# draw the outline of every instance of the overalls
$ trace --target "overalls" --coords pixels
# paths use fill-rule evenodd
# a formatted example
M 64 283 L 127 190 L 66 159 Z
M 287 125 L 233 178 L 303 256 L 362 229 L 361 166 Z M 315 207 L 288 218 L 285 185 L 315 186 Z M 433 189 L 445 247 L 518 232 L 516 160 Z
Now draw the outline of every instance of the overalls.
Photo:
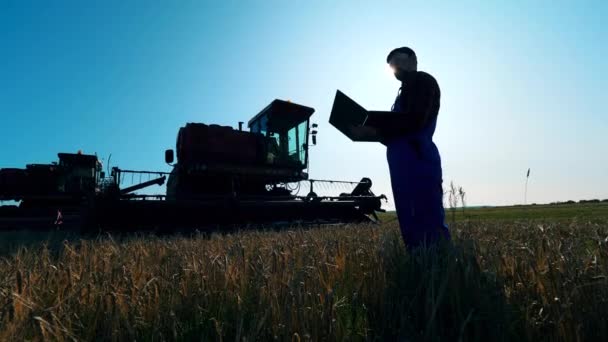
M 390 173 L 395 206 L 402 235 L 408 249 L 412 249 L 419 246 L 432 244 L 438 241 L 442 237 L 449 240 L 450 236 L 445 220 L 445 214 L 443 206 L 442 171 L 439 152 L 432 139 L 436 127 L 437 117 L 435 116 L 423 129 L 403 136 L 397 137 L 387 143 L 387 157 Z M 391 111 L 401 112 L 399 95 Z

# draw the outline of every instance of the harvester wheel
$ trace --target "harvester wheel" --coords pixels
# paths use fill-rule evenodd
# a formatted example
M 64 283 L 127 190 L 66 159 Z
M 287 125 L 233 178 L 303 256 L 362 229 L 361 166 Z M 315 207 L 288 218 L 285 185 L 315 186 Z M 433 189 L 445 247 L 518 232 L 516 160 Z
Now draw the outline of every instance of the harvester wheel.
M 316 202 L 320 201 L 320 199 L 316 193 L 312 191 L 307 194 L 306 199 L 307 202 Z

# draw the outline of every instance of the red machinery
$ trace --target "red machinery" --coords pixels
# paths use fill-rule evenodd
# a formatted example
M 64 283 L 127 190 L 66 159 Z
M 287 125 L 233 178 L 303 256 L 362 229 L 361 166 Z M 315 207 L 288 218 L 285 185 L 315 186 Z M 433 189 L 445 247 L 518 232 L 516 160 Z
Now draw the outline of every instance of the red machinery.
M 276 99 L 248 122 L 249 131 L 243 131 L 241 122 L 238 130 L 223 126 L 190 123 L 179 129 L 175 154 L 172 149 L 165 152 L 165 161 L 174 167 L 170 173 L 147 171 L 132 171 L 113 168 L 109 179 L 105 179 L 96 156 L 77 154 L 59 154 L 59 163 L 44 165 L 29 165 L 24 169 L 0 169 L 0 200 L 22 201 L 19 207 L 0 207 L 0 229 L 34 220 L 48 224 L 56 219 L 57 213 L 73 212 L 73 223 L 86 228 L 119 229 L 149 229 L 203 228 L 212 225 L 367 221 L 376 219 L 376 212 L 381 210 L 381 196 L 375 196 L 371 190 L 371 181 L 365 177 L 359 182 L 325 181 L 308 179 L 308 165 L 309 140 L 316 143 L 316 130 L 310 131 L 310 116 L 315 112 L 312 108 Z M 316 194 L 314 186 L 338 184 L 343 188 L 350 187 L 350 191 L 329 196 Z M 133 193 L 154 184 L 163 185 L 168 174 L 166 195 L 138 195 Z M 124 177 L 130 174 L 160 177 L 121 188 Z M 297 193 L 303 183 L 309 187 L 306 194 Z M 173 164 L 176 153 L 178 161 Z

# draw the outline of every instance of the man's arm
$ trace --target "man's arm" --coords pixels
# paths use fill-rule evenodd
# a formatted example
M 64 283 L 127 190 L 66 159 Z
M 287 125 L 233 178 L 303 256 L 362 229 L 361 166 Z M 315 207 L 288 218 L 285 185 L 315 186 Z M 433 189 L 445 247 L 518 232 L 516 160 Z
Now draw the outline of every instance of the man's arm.
M 378 131 L 376 128 L 367 126 L 349 126 L 348 129 L 350 133 L 351 136 L 355 139 L 361 140 L 366 139 L 376 139 L 378 136 Z

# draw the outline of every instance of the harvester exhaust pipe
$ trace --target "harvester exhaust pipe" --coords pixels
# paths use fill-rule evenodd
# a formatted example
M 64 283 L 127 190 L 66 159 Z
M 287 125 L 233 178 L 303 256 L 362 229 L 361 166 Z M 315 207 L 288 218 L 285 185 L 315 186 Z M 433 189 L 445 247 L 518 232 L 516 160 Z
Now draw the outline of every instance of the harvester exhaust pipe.
M 166 179 L 166 175 L 158 178 L 138 184 L 119 190 L 121 195 L 125 195 L 138 190 L 154 185 L 163 185 Z

